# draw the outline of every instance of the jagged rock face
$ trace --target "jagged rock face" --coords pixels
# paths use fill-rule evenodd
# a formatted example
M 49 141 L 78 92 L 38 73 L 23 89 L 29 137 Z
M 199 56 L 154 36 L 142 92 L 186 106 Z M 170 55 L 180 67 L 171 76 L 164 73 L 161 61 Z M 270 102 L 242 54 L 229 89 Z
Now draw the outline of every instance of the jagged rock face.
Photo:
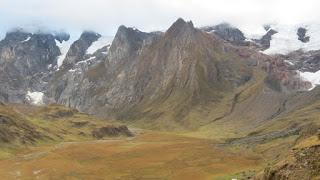
M 62 68 L 66 68 L 68 69 L 74 65 L 76 63 L 85 59 L 86 52 L 88 48 L 92 45 L 92 43 L 98 40 L 101 36 L 102 35 L 92 32 L 87 31 L 82 33 L 79 39 L 72 44 L 69 50 L 63 63 Z
M 231 25 L 224 23 L 211 27 L 207 27 L 203 29 L 207 32 L 211 32 L 215 34 L 221 38 L 236 45 L 249 45 L 243 33 L 237 28 L 231 26 Z
M 270 41 L 272 40 L 272 36 L 277 33 L 278 33 L 278 32 L 272 29 L 270 29 L 270 27 L 264 29 L 268 29 L 266 34 L 260 39 L 253 40 L 258 44 L 259 44 L 262 50 L 266 50 L 266 49 L 270 48 Z
M 186 106 L 190 107 L 195 104 L 203 103 L 211 101 L 218 101 L 224 92 L 232 91 L 234 88 L 243 84 L 251 78 L 251 71 L 246 62 L 230 47 L 225 47 L 222 41 L 194 27 L 192 23 L 179 19 L 168 30 L 165 34 L 151 33 L 145 33 L 129 28 L 121 26 L 118 31 L 107 56 L 103 59 L 98 60 L 80 74 L 70 72 L 53 82 L 53 88 L 48 91 L 47 95 L 52 98 L 58 103 L 77 108 L 83 111 L 96 114 L 112 116 L 118 118 L 133 118 L 143 111 L 144 107 L 152 108 L 155 103 L 163 103 L 169 99 L 175 98 L 186 102 Z
M 40 82 L 46 82 L 49 75 L 50 68 L 54 67 L 57 63 L 56 60 L 60 53 L 59 49 L 55 43 L 55 37 L 50 34 L 33 34 L 20 31 L 8 32 L 5 39 L 0 42 L 0 100 L 7 102 L 23 102 L 25 98 L 26 90 L 41 91 L 46 84 Z
M 295 51 L 286 55 L 283 55 L 280 57 L 290 63 L 292 69 L 298 70 L 302 72 L 316 72 L 320 70 L 320 51 L 310 51 L 306 52 L 302 51 Z
M 299 27 L 297 31 L 298 39 L 299 40 L 304 43 L 306 43 L 310 41 L 310 37 L 308 36 L 306 36 L 307 30 L 307 29 L 300 27 L 300 29 Z
M 108 106 L 112 99 L 112 105 L 110 109 L 130 101 L 127 99 L 133 97 L 135 93 L 131 87 L 134 81 L 129 81 L 125 82 L 120 80 L 127 74 L 132 73 L 136 73 L 132 67 L 136 63 L 136 59 L 143 46 L 148 46 L 157 35 L 152 33 L 151 34 L 145 33 L 129 28 L 121 26 L 106 56 L 105 53 L 96 54 L 92 57 L 86 60 L 78 62 L 68 71 L 62 71 L 57 73 L 50 84 L 47 96 L 51 98 L 51 101 L 74 107 L 87 112 L 96 112 L 99 107 Z M 121 95 L 114 95 L 114 93 L 118 93 Z

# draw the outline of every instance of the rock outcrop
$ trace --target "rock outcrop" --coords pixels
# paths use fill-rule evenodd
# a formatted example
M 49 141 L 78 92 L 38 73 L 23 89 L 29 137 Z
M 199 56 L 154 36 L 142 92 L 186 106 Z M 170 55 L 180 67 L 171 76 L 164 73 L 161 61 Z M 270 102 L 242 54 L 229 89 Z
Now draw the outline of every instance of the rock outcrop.
M 272 40 L 272 36 L 277 33 L 278 33 L 278 32 L 270 28 L 266 28 L 267 32 L 261 39 L 255 39 L 254 41 L 259 45 L 262 50 L 266 50 L 266 49 L 270 48 L 270 41 Z
M 297 180 L 304 179 L 316 179 L 320 178 L 320 163 L 319 165 L 320 159 L 320 144 L 319 146 L 320 139 L 318 139 L 318 143 L 316 144 L 301 148 L 292 149 L 288 156 L 288 157 L 271 167 L 266 168 L 263 173 L 256 177 L 256 179 L 266 180 L 287 179 Z
M 300 27 L 300 29 L 299 27 L 297 31 L 298 39 L 299 40 L 304 43 L 306 43 L 310 41 L 310 36 L 306 36 L 307 30 L 306 28 Z
M 248 43 L 250 42 L 246 41 L 246 37 L 244 35 L 238 28 L 232 27 L 230 24 L 224 23 L 213 26 L 203 28 L 201 28 L 207 32 L 212 33 L 229 42 L 236 45 L 241 45 L 246 46 L 250 44 Z
M 102 127 L 98 129 L 96 129 L 92 131 L 92 135 L 94 138 L 101 139 L 105 137 L 117 137 L 121 136 L 130 137 L 134 136 L 132 132 L 128 129 L 128 127 L 124 125 L 118 126 L 109 125 L 109 126 Z

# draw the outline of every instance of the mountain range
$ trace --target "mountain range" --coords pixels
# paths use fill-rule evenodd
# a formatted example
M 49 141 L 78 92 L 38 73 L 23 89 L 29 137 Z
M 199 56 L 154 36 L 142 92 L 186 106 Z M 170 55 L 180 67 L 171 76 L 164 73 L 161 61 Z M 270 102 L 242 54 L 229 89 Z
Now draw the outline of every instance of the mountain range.
M 319 114 L 320 76 L 320 29 L 315 25 L 292 27 L 276 25 L 266 25 L 264 36 L 249 38 L 239 29 L 227 23 L 203 27 L 195 27 L 191 21 L 188 22 L 180 18 L 165 32 L 142 32 L 135 28 L 120 26 L 114 37 L 107 37 L 92 31 L 84 31 L 79 38 L 73 42 L 67 32 L 51 33 L 32 33 L 19 29 L 11 30 L 0 43 L 0 100 L 6 113 L 11 107 L 29 106 L 35 108 L 47 108 L 48 112 L 54 106 L 55 116 L 65 118 L 84 116 L 82 113 L 93 115 L 92 123 L 98 122 L 95 118 L 109 119 L 132 127 L 158 131 L 172 132 L 193 137 L 218 140 L 223 148 L 243 148 L 261 154 L 272 166 L 263 165 L 264 170 L 253 175 L 258 179 L 277 179 L 282 178 L 297 179 L 305 177 L 319 178 L 320 167 L 316 160 L 320 143 L 301 147 L 318 137 L 320 124 Z M 39 131 L 37 126 L 27 124 L 22 115 L 17 111 L 13 117 L 0 114 L 0 122 L 8 122 L 13 129 L 23 129 L 23 131 L 5 131 L 8 135 L 1 137 L 7 142 L 19 138 L 31 144 L 38 139 L 57 139 L 59 133 Z M 102 127 L 97 123 L 101 129 L 89 130 L 97 137 L 119 134 L 131 137 L 132 133 L 126 126 L 120 127 L 112 126 Z M 282 163 L 291 148 L 295 148 L 295 157 L 299 163 L 310 163 L 299 170 L 296 162 Z M 309 157 L 304 160 L 297 157 L 302 151 Z M 72 118 L 68 123 L 75 123 Z M 83 134 L 90 134 L 87 129 Z M 72 129 L 68 133 L 75 134 Z

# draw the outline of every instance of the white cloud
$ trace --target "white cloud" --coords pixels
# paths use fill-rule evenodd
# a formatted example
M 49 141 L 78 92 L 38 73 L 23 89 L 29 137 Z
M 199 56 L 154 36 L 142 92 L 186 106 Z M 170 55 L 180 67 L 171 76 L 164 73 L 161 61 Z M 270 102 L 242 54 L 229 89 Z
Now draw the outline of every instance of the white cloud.
M 294 24 L 304 22 L 308 22 L 319 21 L 320 15 L 317 8 L 320 7 L 320 1 L 316 0 L 215 0 L 0 0 L 0 25 L 3 30 L 18 26 L 28 27 L 39 26 L 57 30 L 62 29 L 69 31 L 74 31 L 88 29 L 95 30 L 106 35 L 110 35 L 114 34 L 118 26 L 122 24 L 129 26 L 135 26 L 140 29 L 146 31 L 167 29 L 178 17 L 182 17 L 188 20 L 191 19 L 198 26 L 218 23 L 223 21 L 227 21 L 242 27 L 248 31 L 256 31 L 258 26 L 266 23 L 275 22 L 285 24 Z

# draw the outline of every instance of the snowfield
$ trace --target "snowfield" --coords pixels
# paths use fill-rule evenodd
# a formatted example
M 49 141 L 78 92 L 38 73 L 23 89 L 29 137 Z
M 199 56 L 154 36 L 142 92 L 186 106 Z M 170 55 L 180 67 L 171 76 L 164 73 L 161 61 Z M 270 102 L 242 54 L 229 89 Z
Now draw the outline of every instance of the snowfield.
M 58 58 L 57 62 L 58 68 L 62 65 L 64 58 L 65 60 L 66 55 L 68 52 L 69 49 L 72 44 L 74 42 L 69 39 L 68 41 L 63 41 L 61 44 L 59 41 L 55 40 L 56 41 L 56 45 L 59 47 L 61 54 Z
M 300 72 L 299 70 L 300 77 L 304 80 L 308 81 L 312 83 L 312 88 L 308 90 L 311 90 L 315 88 L 316 86 L 320 85 L 320 69 L 319 71 L 312 73 L 314 72 Z
M 270 48 L 264 51 L 265 54 L 270 54 L 268 55 L 277 54 L 287 54 L 293 51 L 301 49 L 305 51 L 318 50 L 320 49 L 320 24 L 314 24 L 310 25 L 298 25 L 294 26 L 290 25 L 274 25 L 270 27 L 278 32 L 278 33 L 273 35 L 270 44 Z M 310 36 L 310 41 L 306 43 L 301 42 L 298 38 L 297 31 L 299 27 L 303 27 L 307 29 L 307 31 L 306 36 Z

